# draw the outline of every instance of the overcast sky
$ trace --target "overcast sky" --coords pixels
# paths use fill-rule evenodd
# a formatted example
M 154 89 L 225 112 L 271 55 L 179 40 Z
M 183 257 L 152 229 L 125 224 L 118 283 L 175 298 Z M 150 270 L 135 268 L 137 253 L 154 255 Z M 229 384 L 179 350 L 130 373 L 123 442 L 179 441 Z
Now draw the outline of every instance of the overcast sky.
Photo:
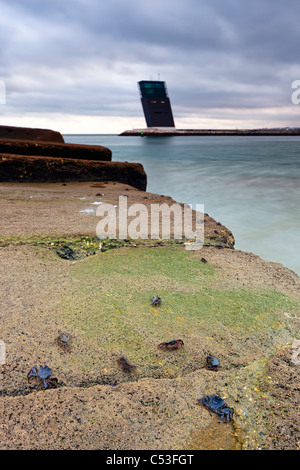
M 300 79 L 300 30 L 299 3 L 295 0 L 174 0 L 0 0 L 0 95 L 0 124 L 46 127 L 66 133 L 118 133 L 128 129 L 146 126 L 141 106 L 137 82 L 141 80 L 160 79 L 166 82 L 177 128 L 240 128 L 300 126 L 300 105 L 292 104 L 292 82 Z M 4 88 L 6 101 L 3 105 Z

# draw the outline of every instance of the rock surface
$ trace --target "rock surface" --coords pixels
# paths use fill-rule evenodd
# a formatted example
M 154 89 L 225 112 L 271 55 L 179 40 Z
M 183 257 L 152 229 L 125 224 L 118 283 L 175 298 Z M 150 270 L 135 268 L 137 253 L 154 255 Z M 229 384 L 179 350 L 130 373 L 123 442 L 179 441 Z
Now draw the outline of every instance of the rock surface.
M 64 138 L 59 132 L 47 129 L 31 128 L 24 127 L 6 126 L 0 125 L 0 139 L 5 138 L 10 139 L 23 140 L 55 142 L 60 143 L 64 143 Z
M 0 449 L 95 449 L 99 450 L 299 449 L 299 430 L 297 422 L 297 407 L 299 403 L 299 366 L 293 363 L 292 341 L 299 331 L 300 278 L 278 263 L 270 263 L 252 254 L 223 247 L 226 235 L 229 247 L 234 239 L 230 232 L 207 215 L 206 238 L 220 236 L 196 253 L 189 253 L 179 246 L 133 247 L 102 251 L 100 240 L 95 254 L 76 261 L 61 258 L 52 249 L 55 239 L 41 245 L 41 234 L 56 234 L 64 244 L 63 234 L 75 235 L 95 232 L 96 214 L 83 211 L 95 207 L 93 203 L 106 202 L 116 205 L 119 195 L 127 195 L 129 204 L 143 201 L 147 204 L 162 202 L 173 203 L 171 198 L 144 192 L 122 184 L 89 182 L 61 184 L 4 183 L 0 184 L 0 232 L 2 243 L 0 250 L 1 308 L 0 325 L 1 339 L 7 344 L 6 364 L 0 366 Z M 233 422 L 218 423 L 219 417 L 195 403 L 202 395 L 217 393 L 235 410 Z M 34 364 L 50 366 L 58 382 L 58 389 L 39 391 L 34 383 L 27 383 L 26 375 Z M 185 347 L 171 353 L 158 350 L 157 343 L 182 337 Z M 216 372 L 205 369 L 205 356 L 213 352 L 220 360 L 220 369 Z M 71 334 L 70 352 L 61 351 L 56 340 L 61 331 Z M 121 354 L 137 367 L 132 374 L 124 373 L 116 364 Z M 149 298 L 157 293 L 164 300 L 158 308 L 150 307 Z M 91 243 L 86 236 L 86 247 Z
M 127 184 L 143 191 L 146 189 L 147 181 L 147 177 L 142 165 L 137 163 L 131 163 L 75 159 L 61 157 L 61 158 L 42 157 L 23 155 L 0 154 L 0 181 L 5 182 L 33 182 L 38 183 L 47 182 L 96 181 L 112 181 Z
M 28 182 L 41 183 L 80 181 L 92 181 L 96 182 L 111 181 L 127 184 L 145 192 L 147 183 L 147 176 L 141 164 L 122 162 L 111 162 L 112 156 L 111 150 L 106 147 L 98 145 L 67 144 L 59 133 L 50 130 L 0 126 L 0 182 Z
M 0 139 L 0 154 L 24 155 L 31 156 L 45 156 L 53 158 L 66 158 L 101 161 L 111 161 L 112 153 L 110 149 L 99 145 L 91 145 L 71 144 L 59 143 L 39 142 L 35 142 L 24 140 L 18 140 Z
M 167 263 L 161 263 L 162 252 L 172 271 L 177 266 L 177 255 L 170 256 L 167 248 L 135 249 L 122 249 L 98 254 L 75 263 L 61 259 L 45 249 L 29 246 L 8 246 L 0 249 L 0 268 L 3 285 L 1 332 L 7 344 L 6 364 L 0 368 L 0 449 L 95 449 L 99 450 L 220 449 L 297 448 L 297 420 L 295 414 L 299 368 L 292 364 L 290 346 L 284 347 L 296 332 L 295 318 L 290 320 L 281 309 L 274 312 L 274 321 L 266 306 L 265 317 L 255 321 L 256 309 L 251 312 L 251 322 L 247 328 L 243 328 L 243 315 L 249 317 L 237 295 L 234 301 L 241 303 L 231 321 L 239 321 L 230 325 L 226 316 L 211 321 L 202 315 L 208 297 L 198 298 L 198 320 L 193 322 L 184 303 L 175 307 L 174 300 L 185 293 L 193 297 L 197 291 L 197 284 L 188 284 L 187 274 L 198 271 L 202 285 L 208 282 L 212 305 L 220 301 L 215 294 L 227 284 L 226 265 L 229 261 L 237 266 L 240 255 L 233 250 L 222 250 L 224 257 L 215 264 L 219 249 L 207 246 L 203 254 L 209 262 L 204 265 L 193 255 L 185 255 L 184 270 L 174 280 L 166 276 Z M 234 409 L 234 422 L 220 423 L 218 417 L 196 403 L 199 397 L 216 392 Z M 58 382 L 58 389 L 39 391 L 36 384 L 27 382 L 26 375 L 34 364 L 50 366 Z M 261 294 L 260 289 L 268 275 L 276 279 L 276 265 L 266 273 L 259 257 L 251 260 L 258 284 L 250 287 L 254 297 Z M 156 348 L 160 340 L 178 338 L 180 333 L 185 345 L 181 350 L 166 353 Z M 168 287 L 168 297 L 164 291 L 162 304 L 157 310 L 146 304 L 148 290 L 163 291 Z M 72 335 L 71 352 L 64 353 L 55 342 L 60 329 Z M 137 366 L 137 371 L 132 374 L 123 373 L 117 365 L 117 359 L 124 351 L 130 362 Z M 215 352 L 222 365 L 217 373 L 204 368 L 207 351 Z M 230 291 L 240 292 L 236 284 L 224 290 L 224 303 L 232 301 Z M 241 270 L 245 289 L 251 276 L 246 263 Z M 136 272 L 133 285 L 129 284 L 131 273 L 140 263 L 140 272 Z M 150 259 L 156 268 L 149 272 Z M 167 329 L 164 323 L 169 316 L 170 320 Z M 295 289 L 296 276 L 290 286 Z M 118 295 L 122 283 L 124 291 Z
M 138 190 L 134 185 L 134 180 L 131 185 L 114 182 L 101 181 L 97 182 L 90 182 L 46 183 L 41 184 L 29 182 L 20 184 L 16 183 L 0 183 L 0 210 L 1 216 L 0 235 L 7 237 L 19 236 L 62 235 L 67 236 L 78 233 L 95 236 L 97 219 L 95 215 L 97 206 L 96 202 L 101 203 L 105 202 L 117 207 L 119 203 L 119 196 L 126 196 L 128 207 L 134 204 L 143 204 L 147 209 L 150 217 L 151 205 L 159 205 L 166 204 L 171 207 L 175 202 L 171 197 Z M 217 222 L 207 214 L 205 214 L 204 236 L 207 244 L 222 247 L 233 248 L 235 242 L 232 232 L 225 226 Z M 106 162 L 106 166 L 113 162 Z

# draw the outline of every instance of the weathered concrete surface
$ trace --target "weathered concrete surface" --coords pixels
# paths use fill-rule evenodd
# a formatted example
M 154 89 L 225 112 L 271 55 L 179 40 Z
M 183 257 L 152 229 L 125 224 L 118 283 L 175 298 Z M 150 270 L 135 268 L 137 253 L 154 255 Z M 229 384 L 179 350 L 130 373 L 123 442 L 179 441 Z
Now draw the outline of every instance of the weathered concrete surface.
M 165 196 L 148 193 L 119 183 L 102 181 L 75 183 L 1 183 L 0 188 L 0 273 L 2 300 L 0 310 L 0 339 L 6 343 L 6 362 L 0 366 L 0 449 L 88 449 L 103 450 L 286 449 L 299 449 L 297 413 L 299 406 L 299 366 L 293 362 L 292 345 L 299 332 L 300 277 L 278 264 L 265 261 L 254 255 L 232 249 L 235 239 L 227 228 L 205 214 L 205 238 L 211 245 L 190 253 L 178 247 L 125 248 L 105 251 L 98 240 L 94 255 L 73 261 L 59 256 L 52 250 L 56 236 L 41 245 L 39 235 L 60 235 L 62 246 L 68 244 L 62 235 L 95 234 L 97 203 L 105 202 L 117 207 L 119 195 L 127 196 L 128 206 L 134 203 L 152 204 L 165 202 L 171 206 L 175 201 Z M 219 423 L 219 417 L 195 403 L 201 396 L 212 393 L 220 395 L 234 411 L 234 421 Z M 37 383 L 27 381 L 27 372 L 34 364 L 50 366 L 58 382 L 58 389 L 40 391 Z M 34 159 L 55 164 L 74 164 L 121 168 L 119 163 L 19 156 L 20 161 Z M 168 355 L 157 349 L 157 343 L 181 337 L 185 347 Z M 71 350 L 67 354 L 58 347 L 56 340 L 61 331 L 71 335 Z M 221 366 L 218 372 L 205 370 L 205 357 L 211 352 L 220 359 Z M 135 374 L 129 374 L 117 367 L 119 355 L 124 355 L 137 367 Z M 162 295 L 163 305 L 155 310 L 147 301 L 154 294 Z M 89 247 L 91 240 L 86 236 L 86 241 L 73 240 Z
M 20 140 L 24 140 L 41 141 L 64 143 L 64 139 L 62 135 L 58 132 L 53 130 L 46 129 L 32 128 L 22 127 L 8 126 L 0 125 L 0 139 L 4 138 Z
M 39 142 L 33 142 L 29 140 L 18 140 L 0 139 L 0 155 L 3 153 L 17 155 L 40 156 L 46 156 L 54 158 L 68 158 L 103 161 L 111 161 L 112 155 L 111 150 L 106 147 L 98 145 L 69 144 L 61 143 Z
M 92 449 L 96 450 L 223 449 L 297 448 L 297 419 L 299 368 L 291 362 L 292 353 L 289 346 L 297 331 L 294 288 L 299 286 L 299 278 L 277 264 L 270 263 L 268 273 L 259 257 L 251 258 L 251 263 L 247 263 L 248 254 L 229 249 L 220 251 L 214 247 L 204 248 L 203 254 L 209 263 L 203 264 L 197 254 L 187 253 L 182 249 L 163 248 L 111 250 L 74 262 L 61 259 L 49 250 L 27 245 L 19 246 L 9 245 L 0 249 L 0 272 L 2 281 L 1 334 L 7 345 L 6 363 L 0 369 L 0 449 Z M 211 393 L 219 394 L 234 411 L 234 421 L 219 423 L 219 417 L 197 404 L 197 399 Z M 58 382 L 58 389 L 41 391 L 37 383 L 27 381 L 27 372 L 34 364 L 50 366 Z M 158 350 L 157 345 L 161 340 L 181 337 L 185 341 L 182 349 L 168 353 Z M 65 354 L 54 341 L 61 330 L 71 334 L 71 351 Z M 123 354 L 138 367 L 135 374 L 127 374 L 117 367 L 117 358 Z M 279 278 L 285 276 L 287 295 L 282 295 L 272 289 L 261 290 L 265 282 L 273 279 L 275 289 Z M 210 371 L 204 367 L 206 354 L 215 353 L 222 363 L 218 372 Z M 227 264 L 234 265 L 243 282 L 228 284 Z M 150 293 L 163 292 L 163 304 L 156 310 L 148 304 Z
M 133 204 L 142 204 L 147 208 L 149 229 L 151 222 L 151 206 L 167 204 L 170 208 L 176 201 L 170 197 L 139 190 L 129 185 L 115 182 L 90 182 L 44 183 L 31 182 L 25 183 L 0 183 L 0 235 L 7 237 L 20 237 L 45 236 L 61 234 L 68 236 L 75 234 L 83 234 L 95 237 L 96 224 L 99 219 L 96 216 L 97 201 L 113 205 L 117 208 L 119 204 L 119 196 L 126 196 L 128 208 Z M 204 229 L 205 244 L 211 246 L 233 248 L 235 241 L 232 232 L 226 227 L 205 213 L 204 220 L 205 224 Z M 117 226 L 120 220 L 117 213 Z M 129 217 L 129 222 L 133 218 Z
M 63 259 L 53 251 L 55 236 L 41 247 L 38 235 L 95 233 L 96 217 L 83 209 L 96 208 L 95 200 L 117 205 L 119 195 L 127 195 L 128 203 L 173 203 L 171 198 L 148 193 L 117 183 L 89 183 L 61 184 L 5 183 L 0 184 L 0 234 L 3 242 L 0 248 L 0 270 L 1 288 L 0 327 L 1 339 L 6 343 L 6 363 L 0 366 L 0 449 L 93 449 L 97 450 L 180 449 L 295 449 L 299 447 L 297 412 L 299 405 L 299 366 L 294 363 L 291 346 L 299 332 L 299 277 L 279 264 L 267 262 L 252 254 L 207 245 L 197 253 L 178 247 L 125 248 L 104 251 L 99 240 L 95 254 L 75 261 Z M 217 393 L 234 409 L 234 421 L 219 423 L 219 417 L 195 403 L 202 395 Z M 27 372 L 34 364 L 50 366 L 59 388 L 40 392 L 37 383 L 27 381 Z M 158 350 L 157 343 L 181 337 L 185 347 L 170 354 Z M 226 235 L 225 228 L 207 216 L 205 236 L 220 236 L 219 244 Z M 64 353 L 55 340 L 61 331 L 71 334 L 71 352 Z M 125 355 L 137 368 L 134 374 L 125 373 L 116 365 L 119 355 Z M 207 353 L 214 353 L 220 360 L 221 368 L 216 372 L 207 370 L 204 366 Z M 150 307 L 149 298 L 159 293 L 164 301 L 159 308 Z M 77 241 L 89 247 L 90 239 L 84 241 Z M 227 233 L 228 245 L 233 235 Z
M 36 157 L 37 156 L 0 154 L 0 182 L 34 182 L 38 183 L 47 182 L 69 182 L 76 181 L 80 182 L 89 181 L 113 181 L 126 184 L 143 191 L 146 191 L 147 177 L 142 165 L 137 163 L 114 162 L 108 161 L 96 161 L 66 158 Z

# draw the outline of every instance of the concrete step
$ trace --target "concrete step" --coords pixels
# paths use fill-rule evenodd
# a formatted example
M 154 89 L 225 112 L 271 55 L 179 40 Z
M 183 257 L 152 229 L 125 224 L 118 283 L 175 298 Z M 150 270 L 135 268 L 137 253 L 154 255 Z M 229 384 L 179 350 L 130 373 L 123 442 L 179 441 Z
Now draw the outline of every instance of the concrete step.
M 147 180 L 147 176 L 142 165 L 138 163 L 134 163 L 103 161 L 87 160 L 68 158 L 57 158 L 42 156 L 8 154 L 0 153 L 0 182 L 45 182 L 98 181 L 111 181 L 123 183 L 144 191 L 146 190 Z
M 59 132 L 47 129 L 32 128 L 22 127 L 10 126 L 0 125 L 0 139 L 4 138 L 20 140 L 43 141 L 62 143 L 64 143 L 64 138 Z
M 55 158 L 68 158 L 103 161 L 110 161 L 112 157 L 112 153 L 109 148 L 98 145 L 69 144 L 63 143 L 41 142 L 26 140 L 22 140 L 0 139 L 0 153 L 19 155 L 38 156 L 47 156 Z

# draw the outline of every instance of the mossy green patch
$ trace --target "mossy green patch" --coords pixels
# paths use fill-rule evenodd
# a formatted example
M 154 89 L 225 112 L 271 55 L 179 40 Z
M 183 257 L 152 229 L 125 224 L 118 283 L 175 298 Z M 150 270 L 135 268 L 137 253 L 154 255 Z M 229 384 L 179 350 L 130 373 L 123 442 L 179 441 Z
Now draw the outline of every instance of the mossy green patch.
M 155 248 L 122 248 L 101 253 L 97 256 L 75 263 L 71 269 L 71 290 L 65 297 L 61 314 L 64 322 L 75 328 L 89 345 L 91 350 L 100 348 L 104 362 L 107 351 L 128 355 L 130 359 L 149 370 L 149 364 L 159 364 L 162 372 L 172 366 L 174 373 L 183 369 L 199 360 L 202 354 L 209 349 L 226 356 L 230 353 L 243 359 L 248 354 L 265 354 L 267 348 L 273 349 L 273 345 L 286 341 L 291 331 L 284 327 L 287 320 L 282 312 L 299 308 L 298 304 L 286 296 L 272 289 L 247 287 L 232 289 L 226 289 L 216 282 L 217 274 L 212 266 L 201 262 L 194 254 L 179 247 L 174 246 Z M 171 354 L 163 354 L 157 350 L 157 345 L 162 342 L 181 338 L 185 344 L 184 348 Z M 162 299 L 162 304 L 158 307 L 150 306 L 150 298 L 158 294 Z M 245 347 L 245 341 L 253 340 L 255 345 Z

